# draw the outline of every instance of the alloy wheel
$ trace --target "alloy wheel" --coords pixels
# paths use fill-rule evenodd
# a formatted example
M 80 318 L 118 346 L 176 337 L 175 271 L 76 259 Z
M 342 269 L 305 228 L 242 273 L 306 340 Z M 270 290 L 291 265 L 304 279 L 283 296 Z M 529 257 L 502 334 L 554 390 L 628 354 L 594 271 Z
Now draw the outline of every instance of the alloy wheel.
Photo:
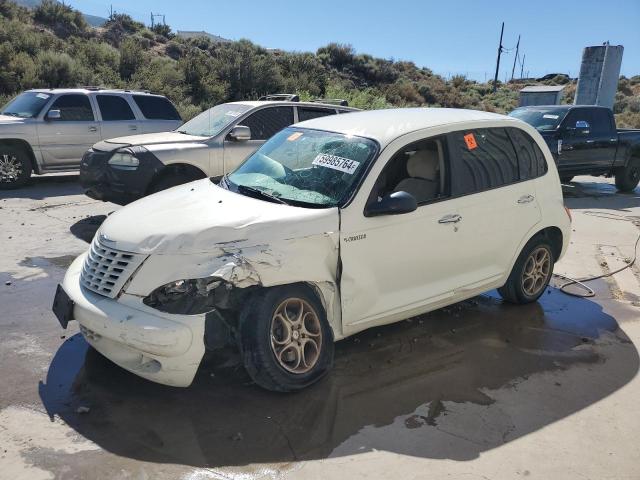
M 0 183 L 12 183 L 17 181 L 23 173 L 23 169 L 22 164 L 15 154 L 0 154 Z
M 313 369 L 319 359 L 322 343 L 322 331 L 319 317 L 311 305 L 306 301 L 300 298 L 289 298 L 281 303 L 276 309 L 271 322 L 271 344 L 272 350 L 280 366 L 291 373 L 300 374 L 306 373 Z
M 550 252 L 545 247 L 538 247 L 530 254 L 526 261 L 522 276 L 522 288 L 525 294 L 531 297 L 535 296 L 545 287 L 551 272 L 552 265 Z

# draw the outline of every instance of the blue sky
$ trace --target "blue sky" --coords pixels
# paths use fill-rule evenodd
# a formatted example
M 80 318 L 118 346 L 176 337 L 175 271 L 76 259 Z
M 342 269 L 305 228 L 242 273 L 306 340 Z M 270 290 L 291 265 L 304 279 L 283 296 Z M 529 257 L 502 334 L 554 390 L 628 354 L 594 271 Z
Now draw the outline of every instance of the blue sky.
M 312 51 L 332 41 L 351 44 L 358 52 L 386 58 L 409 60 L 445 76 L 463 74 L 480 81 L 493 76 L 500 24 L 505 21 L 504 47 L 514 49 L 518 34 L 522 35 L 520 52 L 526 55 L 524 70 L 532 77 L 554 72 L 564 72 L 577 77 L 583 47 L 608 42 L 625 46 L 621 73 L 628 76 L 640 74 L 640 0 L 522 1 L 497 0 L 489 1 L 457 0 L 420 1 L 416 0 L 370 1 L 325 0 L 318 2 L 275 0 L 264 2 L 249 0 L 170 0 L 102 1 L 90 0 L 72 0 L 65 2 L 87 13 L 106 17 L 110 3 L 116 11 L 130 14 L 136 19 L 149 23 L 150 12 L 166 14 L 167 23 L 175 30 L 203 30 L 231 39 L 247 38 L 262 46 L 295 51 Z M 503 55 L 500 70 L 501 80 L 511 73 L 515 50 Z

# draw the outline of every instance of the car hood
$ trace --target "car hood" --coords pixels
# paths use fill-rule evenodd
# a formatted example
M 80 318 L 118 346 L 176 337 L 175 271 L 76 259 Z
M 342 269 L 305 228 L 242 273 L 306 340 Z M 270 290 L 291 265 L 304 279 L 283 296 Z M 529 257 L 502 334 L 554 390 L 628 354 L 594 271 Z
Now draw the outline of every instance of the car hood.
M 0 114 L 0 124 L 8 124 L 25 123 L 25 118 L 17 117 L 8 115 L 4 115 Z
M 188 143 L 193 142 L 202 142 L 208 138 L 204 137 L 183 134 L 173 131 L 163 132 L 120 137 L 105 140 L 95 144 L 93 148 L 100 151 L 111 151 L 126 147 L 135 146 L 145 146 L 163 144 Z
M 302 208 L 264 201 L 238 194 L 216 186 L 208 178 L 166 190 L 134 202 L 109 216 L 98 232 L 99 237 L 105 245 L 118 250 L 146 254 L 191 254 L 213 252 L 217 248 L 240 248 L 262 245 L 269 245 L 279 241 L 325 234 L 338 231 L 338 208 L 316 209 Z

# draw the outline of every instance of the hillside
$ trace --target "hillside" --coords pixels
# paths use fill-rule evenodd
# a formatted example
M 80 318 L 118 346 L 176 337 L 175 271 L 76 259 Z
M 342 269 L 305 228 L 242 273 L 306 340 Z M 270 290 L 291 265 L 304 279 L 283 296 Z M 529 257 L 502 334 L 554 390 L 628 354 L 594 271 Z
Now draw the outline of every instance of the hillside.
M 158 25 L 153 31 L 125 15 L 115 15 L 101 27 L 91 28 L 81 13 L 59 3 L 46 0 L 33 9 L 23 8 L 8 0 L 0 0 L 0 97 L 0 105 L 17 93 L 27 88 L 96 85 L 123 88 L 141 88 L 165 94 L 175 102 L 184 118 L 189 118 L 202 110 L 220 102 L 253 98 L 273 92 L 296 92 L 303 98 L 324 97 L 348 99 L 351 106 L 366 108 L 422 105 L 467 108 L 507 112 L 517 105 L 518 91 L 525 84 L 565 84 L 565 102 L 572 102 L 576 82 L 560 75 L 542 82 L 531 80 L 498 84 L 497 92 L 493 93 L 491 83 L 480 83 L 458 76 L 446 79 L 408 61 L 394 61 L 355 53 L 350 46 L 330 44 L 313 53 L 266 50 L 246 40 L 226 43 L 215 43 L 203 38 L 185 39 L 176 37 L 168 26 Z M 614 110 L 621 126 L 640 128 L 640 74 L 629 79 L 621 77 Z

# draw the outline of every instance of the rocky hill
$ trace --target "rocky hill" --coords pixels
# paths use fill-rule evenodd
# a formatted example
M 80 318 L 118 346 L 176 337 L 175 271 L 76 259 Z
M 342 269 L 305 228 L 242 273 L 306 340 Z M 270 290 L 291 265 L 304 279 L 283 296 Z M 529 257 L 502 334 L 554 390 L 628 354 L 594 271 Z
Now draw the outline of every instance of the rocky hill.
M 506 113 L 517 105 L 518 91 L 526 84 L 566 84 L 564 102 L 572 102 L 576 82 L 562 75 L 541 81 L 531 79 L 499 84 L 495 94 L 491 83 L 479 83 L 461 76 L 446 79 L 409 61 L 394 61 L 357 53 L 348 45 L 330 44 L 314 52 L 289 52 L 265 49 L 247 40 L 232 42 L 217 42 L 204 38 L 178 38 L 167 25 L 157 25 L 153 30 L 125 15 L 115 15 L 100 27 L 92 28 L 80 12 L 51 0 L 45 0 L 30 10 L 7 0 L 0 0 L 0 95 L 0 103 L 27 88 L 91 85 L 125 88 L 141 88 L 165 94 L 175 102 L 184 118 L 188 118 L 219 102 L 254 98 L 267 93 L 294 92 L 305 98 L 323 97 L 348 99 L 351 106 L 366 108 L 421 105 L 480 109 Z M 640 74 L 630 78 L 621 77 L 614 110 L 621 126 L 640 128 Z

